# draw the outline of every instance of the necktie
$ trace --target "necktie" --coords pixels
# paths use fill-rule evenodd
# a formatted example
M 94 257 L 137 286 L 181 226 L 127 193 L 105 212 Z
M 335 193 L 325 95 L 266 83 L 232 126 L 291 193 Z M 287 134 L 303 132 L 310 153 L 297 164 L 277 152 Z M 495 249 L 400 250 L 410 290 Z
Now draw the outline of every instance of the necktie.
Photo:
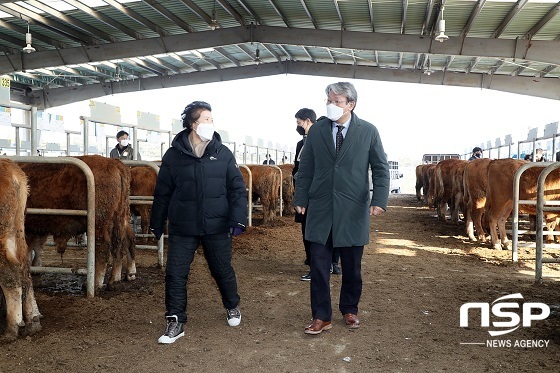
M 344 128 L 344 126 L 342 125 L 337 125 L 338 129 L 337 133 L 336 134 L 336 153 L 338 154 L 341 148 L 343 140 L 343 136 L 342 131 Z

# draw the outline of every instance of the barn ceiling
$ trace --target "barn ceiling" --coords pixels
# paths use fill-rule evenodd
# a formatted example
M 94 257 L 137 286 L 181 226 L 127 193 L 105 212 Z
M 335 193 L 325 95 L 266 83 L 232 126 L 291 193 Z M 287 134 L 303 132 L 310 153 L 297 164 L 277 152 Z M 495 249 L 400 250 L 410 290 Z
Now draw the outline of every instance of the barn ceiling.
M 560 99 L 560 2 L 523 0 L 155 0 L 38 0 L 18 1 L 0 0 L 0 75 L 9 76 L 12 100 L 47 108 L 111 94 L 280 74 L 295 74 L 485 88 L 555 99 Z M 443 18 L 448 39 L 442 42 L 436 41 Z M 26 33 L 31 34 L 33 52 L 26 54 Z

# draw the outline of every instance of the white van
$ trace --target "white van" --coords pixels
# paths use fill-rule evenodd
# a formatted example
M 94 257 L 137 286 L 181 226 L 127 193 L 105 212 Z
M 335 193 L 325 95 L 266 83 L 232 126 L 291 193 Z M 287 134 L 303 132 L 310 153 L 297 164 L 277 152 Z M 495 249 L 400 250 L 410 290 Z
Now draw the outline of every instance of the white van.
M 390 174 L 390 193 L 400 193 L 401 189 L 401 178 L 403 178 L 403 174 L 399 172 L 399 161 L 388 161 Z M 371 169 L 368 170 L 368 175 L 370 190 L 370 197 L 371 199 L 372 188 L 371 173 Z
M 389 165 L 390 175 L 390 193 L 400 193 L 401 189 L 401 178 L 403 178 L 403 174 L 399 172 L 399 162 L 397 161 L 388 161 Z

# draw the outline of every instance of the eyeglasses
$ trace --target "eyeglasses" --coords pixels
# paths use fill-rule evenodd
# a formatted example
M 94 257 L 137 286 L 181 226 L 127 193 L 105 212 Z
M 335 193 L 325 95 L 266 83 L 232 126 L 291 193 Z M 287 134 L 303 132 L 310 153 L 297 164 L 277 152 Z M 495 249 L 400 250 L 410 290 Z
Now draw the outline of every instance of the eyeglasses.
M 337 101 L 333 101 L 329 99 L 326 99 L 325 101 L 327 105 L 332 104 L 334 104 L 338 106 L 342 104 L 346 105 L 347 103 L 348 105 L 348 100 Z

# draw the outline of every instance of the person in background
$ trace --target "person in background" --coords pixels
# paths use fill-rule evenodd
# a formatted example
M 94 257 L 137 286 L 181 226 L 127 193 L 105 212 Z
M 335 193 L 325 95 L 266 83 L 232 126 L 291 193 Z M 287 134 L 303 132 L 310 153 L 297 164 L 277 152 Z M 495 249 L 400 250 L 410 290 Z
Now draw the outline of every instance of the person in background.
M 295 115 L 297 125 L 296 130 L 304 138 L 297 143 L 293 170 L 292 173 L 295 187 L 300 162 L 301 152 L 306 140 L 307 134 L 312 125 L 316 122 L 316 114 L 312 109 L 302 108 Z M 305 265 L 310 266 L 311 261 L 310 252 L 311 242 L 305 239 L 306 221 L 306 216 L 295 211 L 295 222 L 301 223 L 302 238 L 303 240 L 306 257 L 304 261 Z M 336 274 L 340 274 L 341 272 L 338 262 L 340 257 L 338 248 L 333 248 L 333 252 L 330 273 Z M 300 277 L 300 280 L 305 281 L 311 281 L 310 271 Z
M 471 161 L 475 159 L 479 159 L 482 158 L 483 151 L 482 150 L 480 147 L 476 147 L 474 148 L 473 148 L 471 157 L 467 160 Z
M 537 162 L 546 162 L 546 158 L 544 158 L 544 153 L 542 148 L 538 148 L 535 150 L 534 157 L 535 157 L 533 161 L 533 152 L 532 152 L 529 154 L 525 155 L 524 160 L 527 160 Z
M 362 291 L 361 263 L 365 244 L 369 244 L 370 216 L 382 215 L 387 208 L 390 180 L 389 166 L 379 133 L 375 126 L 359 118 L 354 112 L 357 101 L 357 91 L 350 82 L 339 82 L 327 86 L 325 90 L 327 97 L 327 118 L 318 121 L 310 128 L 300 160 L 293 204 L 297 212 L 307 216 L 305 238 L 311 242 L 311 277 L 310 290 L 312 322 L 303 330 L 307 334 L 315 335 L 332 328 L 332 312 L 329 271 L 334 247 L 339 248 L 342 271 L 342 283 L 340 293 L 339 309 L 347 326 L 351 329 L 361 327 L 358 315 L 358 305 Z M 372 172 L 373 193 L 370 200 L 368 169 Z
M 158 241 L 163 233 L 167 221 L 169 234 L 165 280 L 166 329 L 157 342 L 168 345 L 184 335 L 184 325 L 187 320 L 187 283 L 191 265 L 198 247 L 202 244 L 204 255 L 221 295 L 227 321 L 230 326 L 238 326 L 241 320 L 236 276 L 231 263 L 232 255 L 232 238 L 244 232 L 247 222 L 247 195 L 245 183 L 234 156 L 228 147 L 222 144 L 220 136 L 215 130 L 210 105 L 202 101 L 195 101 L 186 106 L 182 114 L 183 130 L 177 134 L 163 157 L 155 188 L 150 227 Z M 197 310 L 203 315 L 208 310 Z
M 275 165 L 275 161 L 271 159 L 271 155 L 267 153 L 266 158 L 263 162 L 263 164 Z
M 129 135 L 126 131 L 122 130 L 117 133 L 116 137 L 118 142 L 118 144 L 110 151 L 110 158 L 125 160 L 133 160 L 134 155 L 133 148 L 130 146 Z M 139 152 L 137 160 L 142 160 Z

